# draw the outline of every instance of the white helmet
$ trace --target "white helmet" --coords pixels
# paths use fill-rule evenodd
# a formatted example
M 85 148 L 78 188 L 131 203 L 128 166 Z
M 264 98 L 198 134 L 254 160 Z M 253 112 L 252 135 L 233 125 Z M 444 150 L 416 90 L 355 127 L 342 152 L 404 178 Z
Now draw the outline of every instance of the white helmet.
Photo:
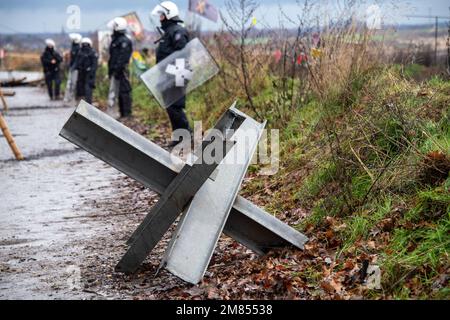
M 81 43 L 82 37 L 80 34 L 76 33 L 71 33 L 70 32 L 69 37 L 72 41 L 73 42 L 77 44 Z
M 93 44 L 91 39 L 87 37 L 84 37 L 83 39 L 82 37 L 81 44 L 87 44 L 92 47 Z
M 46 46 L 49 47 L 54 48 L 55 46 L 55 42 L 51 39 L 46 39 L 45 42 Z
M 128 23 L 126 19 L 122 17 L 116 17 L 107 24 L 108 28 L 114 31 L 124 31 L 127 29 Z
M 175 17 L 179 16 L 179 10 L 176 4 L 170 1 L 163 1 L 155 7 L 151 13 L 151 14 L 155 16 L 159 16 L 162 14 L 164 14 L 168 20 L 169 20 Z

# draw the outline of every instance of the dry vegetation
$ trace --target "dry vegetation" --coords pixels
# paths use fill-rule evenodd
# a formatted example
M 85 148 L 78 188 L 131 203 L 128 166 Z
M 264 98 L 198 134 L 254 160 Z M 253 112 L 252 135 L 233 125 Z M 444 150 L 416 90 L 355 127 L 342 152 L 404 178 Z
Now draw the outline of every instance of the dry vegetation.
M 4 65 L 7 70 L 12 70 L 33 71 L 41 71 L 40 60 L 40 53 L 36 52 L 8 52 L 4 61 Z

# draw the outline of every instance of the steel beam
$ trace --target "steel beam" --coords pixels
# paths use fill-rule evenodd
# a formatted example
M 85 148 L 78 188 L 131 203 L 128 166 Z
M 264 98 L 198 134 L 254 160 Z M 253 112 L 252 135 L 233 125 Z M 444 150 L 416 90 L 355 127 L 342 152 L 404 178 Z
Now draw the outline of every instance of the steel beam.
M 180 158 L 171 156 L 168 152 L 99 110 L 82 100 L 79 105 L 61 130 L 60 135 L 66 139 L 117 169 L 126 175 L 138 181 L 148 188 L 161 195 L 181 170 L 185 164 Z
M 259 254 L 262 255 L 273 249 L 291 246 L 303 249 L 304 245 L 309 239 L 304 235 L 263 210 L 249 201 L 239 195 L 235 201 L 231 212 L 229 216 L 224 229 L 224 233 Z

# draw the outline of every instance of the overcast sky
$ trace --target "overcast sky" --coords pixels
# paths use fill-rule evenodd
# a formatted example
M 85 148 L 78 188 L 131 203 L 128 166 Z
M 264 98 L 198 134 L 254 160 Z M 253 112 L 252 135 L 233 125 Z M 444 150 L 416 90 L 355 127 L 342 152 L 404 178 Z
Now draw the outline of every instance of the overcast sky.
M 71 5 L 77 5 L 81 11 L 81 31 L 91 31 L 104 28 L 104 26 L 112 17 L 132 11 L 136 11 L 147 29 L 153 29 L 149 16 L 149 12 L 159 2 L 155 0 L 44 0 L 0 0 L 0 32 L 24 32 L 28 33 L 47 32 L 59 32 L 64 27 L 66 31 L 74 31 L 67 28 L 67 21 L 69 16 L 66 9 Z M 431 22 L 427 19 L 409 19 L 402 16 L 406 14 L 425 15 L 440 15 L 449 16 L 450 0 L 433 0 L 385 1 L 381 0 L 375 1 L 368 0 L 365 5 L 369 6 L 375 3 L 379 3 L 384 15 L 391 22 L 397 23 L 426 22 Z M 294 0 L 254 0 L 261 5 L 255 15 L 259 21 L 264 21 L 267 25 L 276 26 L 278 19 L 278 2 L 290 15 L 294 15 L 301 10 Z M 181 17 L 185 16 L 188 0 L 174 1 L 178 3 L 182 11 Z M 202 19 L 203 29 L 214 29 L 219 26 Z M 225 0 L 208 0 L 219 9 L 223 9 Z M 324 5 L 328 3 L 344 2 L 343 0 L 323 0 Z M 396 4 L 395 9 L 392 3 Z

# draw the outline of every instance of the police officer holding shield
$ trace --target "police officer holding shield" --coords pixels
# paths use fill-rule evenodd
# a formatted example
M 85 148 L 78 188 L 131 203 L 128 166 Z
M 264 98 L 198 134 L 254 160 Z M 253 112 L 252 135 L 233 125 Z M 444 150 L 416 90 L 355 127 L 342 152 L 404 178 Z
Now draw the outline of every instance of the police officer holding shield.
M 179 10 L 176 4 L 170 1 L 163 1 L 152 10 L 152 15 L 159 17 L 163 34 L 161 38 L 158 42 L 158 46 L 156 50 L 156 62 L 158 63 L 174 52 L 183 49 L 189 41 L 189 35 L 186 29 L 180 24 L 183 22 L 179 17 Z M 186 104 L 186 98 L 184 95 L 183 97 L 171 105 L 167 110 L 171 123 L 173 131 L 180 129 L 185 129 L 191 131 L 188 120 L 184 111 Z M 173 147 L 179 143 L 178 141 L 172 141 L 168 147 Z
M 118 97 L 120 114 L 122 118 L 125 117 L 131 116 L 132 112 L 132 100 L 131 93 L 132 89 L 129 78 L 129 71 L 128 66 L 133 50 L 132 41 L 126 33 L 128 22 L 122 17 L 117 17 L 108 23 L 108 26 L 113 30 L 112 41 L 109 50 L 110 55 L 108 63 L 109 78 L 116 81 L 111 81 L 111 85 L 115 86 L 117 82 L 118 90 Z

